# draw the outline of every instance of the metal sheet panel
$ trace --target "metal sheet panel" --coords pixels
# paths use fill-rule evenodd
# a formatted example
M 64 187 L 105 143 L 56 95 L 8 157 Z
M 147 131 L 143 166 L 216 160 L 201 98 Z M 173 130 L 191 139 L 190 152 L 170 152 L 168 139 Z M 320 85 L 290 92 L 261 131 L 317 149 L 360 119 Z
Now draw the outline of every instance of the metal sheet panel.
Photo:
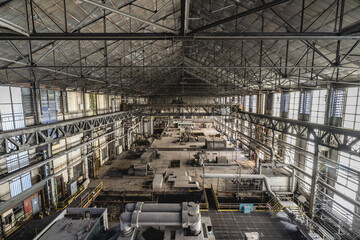
M 25 200 L 24 201 L 24 209 L 25 213 L 28 213 L 32 208 L 32 202 L 33 196 L 30 197 Z
M 33 214 L 35 214 L 39 212 L 39 200 L 38 196 L 37 196 L 33 198 L 32 201 Z

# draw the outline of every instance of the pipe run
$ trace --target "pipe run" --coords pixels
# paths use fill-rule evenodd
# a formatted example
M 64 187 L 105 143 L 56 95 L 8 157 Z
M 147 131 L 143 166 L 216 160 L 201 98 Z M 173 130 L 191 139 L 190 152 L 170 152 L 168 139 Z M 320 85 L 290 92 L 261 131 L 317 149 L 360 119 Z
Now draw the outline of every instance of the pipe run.
M 135 203 L 137 204 L 132 203 L 125 205 L 125 212 L 121 214 L 120 219 L 120 232 L 122 236 L 129 236 L 133 231 L 134 227 L 141 227 L 155 226 L 174 227 L 189 228 L 193 235 L 197 236 L 201 231 L 201 218 L 199 205 L 193 202 L 178 204 L 149 204 L 141 202 Z
M 275 162 L 274 153 L 272 147 L 269 146 L 255 139 L 254 139 L 240 131 L 236 131 L 234 130 L 230 127 L 218 120 L 214 119 L 217 123 L 223 126 L 228 129 L 232 132 L 234 133 L 234 132 L 243 136 L 251 141 L 255 142 L 267 149 L 269 149 L 268 150 L 270 154 L 270 161 L 273 165 Z
M 132 132 L 136 130 L 140 125 L 140 122 L 139 122 L 134 125 L 128 128 L 127 133 L 128 147 L 130 150 L 130 148 L 132 144 Z

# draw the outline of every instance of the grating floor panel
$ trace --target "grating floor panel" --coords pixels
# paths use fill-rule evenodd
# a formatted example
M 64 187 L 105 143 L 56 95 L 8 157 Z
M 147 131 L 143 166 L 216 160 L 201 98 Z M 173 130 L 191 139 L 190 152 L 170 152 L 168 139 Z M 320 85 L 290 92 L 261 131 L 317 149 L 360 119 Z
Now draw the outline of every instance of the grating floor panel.
M 292 240 L 290 239 L 299 240 L 305 239 L 293 224 L 290 223 L 285 213 L 279 213 L 276 217 L 272 218 L 269 212 L 255 212 L 248 214 L 237 212 L 220 212 L 211 210 L 208 212 L 201 212 L 202 216 L 210 216 L 216 240 L 230 240 L 245 239 L 245 232 L 259 232 L 261 240 L 265 239 L 270 240 Z

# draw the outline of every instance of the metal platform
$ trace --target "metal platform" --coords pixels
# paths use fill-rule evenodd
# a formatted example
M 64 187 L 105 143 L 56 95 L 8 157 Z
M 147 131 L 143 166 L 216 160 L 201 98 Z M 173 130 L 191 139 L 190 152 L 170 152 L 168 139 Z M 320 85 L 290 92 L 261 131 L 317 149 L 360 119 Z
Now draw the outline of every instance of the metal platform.
M 300 232 L 296 229 L 295 225 L 291 224 L 284 213 L 280 213 L 275 217 L 272 218 L 270 212 L 253 212 L 249 214 L 246 214 L 238 212 L 222 212 L 211 210 L 208 212 L 201 212 L 202 216 L 210 216 L 213 228 L 213 231 L 217 240 L 224 240 L 245 239 L 245 232 L 259 232 L 261 240 L 267 239 L 268 240 L 300 240 L 305 239 Z

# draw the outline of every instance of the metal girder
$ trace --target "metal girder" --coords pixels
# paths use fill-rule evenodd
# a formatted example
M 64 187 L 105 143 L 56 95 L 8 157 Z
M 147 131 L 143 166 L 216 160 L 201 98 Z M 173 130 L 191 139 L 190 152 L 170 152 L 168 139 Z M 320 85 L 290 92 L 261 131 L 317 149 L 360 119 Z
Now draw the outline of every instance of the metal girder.
M 83 1 L 88 3 L 99 7 L 110 11 L 124 16 L 147 24 L 151 26 L 156 27 L 160 29 L 164 30 L 168 32 L 176 34 L 178 32 L 174 30 L 159 24 L 143 19 L 140 18 L 128 13 L 122 11 L 115 8 L 110 7 L 104 4 L 99 3 L 91 0 L 83 0 Z
M 88 65 L 87 68 L 100 69 L 106 68 L 125 69 L 131 69 L 129 68 L 138 69 L 145 69 L 149 68 L 149 69 L 153 68 L 157 69 L 216 69 L 220 68 L 227 69 L 249 69 L 253 68 L 258 69 L 256 68 L 270 69 L 274 68 L 279 69 L 322 69 L 326 68 L 333 69 L 338 69 L 357 70 L 360 68 L 340 65 L 336 66 L 327 65 L 325 66 L 280 66 L 276 65 L 272 66 L 257 65 L 249 66 L 231 66 L 213 65 L 215 66 L 210 65 L 206 66 L 186 65 L 182 66 L 178 65 L 157 65 L 135 66 L 128 65 L 122 66 L 117 66 L 113 65 L 103 66 L 99 65 L 95 66 Z M 44 66 L 39 65 L 35 66 L 28 66 L 24 65 L 21 67 L 8 67 L 0 68 L 0 70 L 5 69 L 15 69 L 32 68 L 37 69 L 35 68 L 51 71 L 50 69 L 54 68 L 58 68 L 58 66 L 48 66 L 44 65 Z M 82 66 L 70 65 L 62 65 L 61 68 L 71 68 L 75 69 L 78 68 L 82 68 Z M 0 62 L 1 61 L 12 61 L 8 59 L 6 60 L 4 58 L 0 58 Z M 21 64 L 21 62 L 13 62 L 16 64 Z M 60 71 L 57 72 L 61 75 Z M 64 74 L 68 74 L 65 71 Z
M 132 110 L 132 111 L 112 113 L 70 120 L 63 121 L 59 123 L 48 124 L 29 127 L 3 132 L 0 135 L 0 156 L 4 157 L 22 151 L 32 148 L 48 144 L 73 135 L 74 134 L 82 133 L 93 129 L 110 125 L 117 121 L 124 120 L 139 114 L 139 110 Z
M 147 107 L 142 110 L 141 115 L 145 115 L 149 116 L 153 115 L 160 116 L 183 116 L 181 115 L 188 116 L 211 116 L 218 115 L 218 111 L 222 105 L 213 104 L 203 105 L 181 104 L 151 104 L 145 106 Z M 139 109 L 145 105 L 128 105 L 130 109 Z
M 244 112 L 236 109 L 233 115 L 252 124 L 258 125 L 276 131 L 294 136 L 306 140 L 311 141 L 325 147 L 357 155 L 360 154 L 360 131 L 358 130 L 349 129 L 331 126 L 296 120 L 289 119 L 259 114 Z
M 213 104 L 203 104 L 199 105 L 187 104 L 151 104 L 147 105 L 129 105 L 131 111 L 127 112 L 120 112 L 108 114 L 65 121 L 58 123 L 36 126 L 0 133 L 0 156 L 3 156 L 28 149 L 32 147 L 53 142 L 70 135 L 87 131 L 97 127 L 101 127 L 132 116 L 153 115 L 188 115 L 211 116 L 219 116 L 221 110 L 225 108 L 232 109 L 232 116 L 235 116 L 242 120 L 283 133 L 295 136 L 302 139 L 315 142 L 323 146 L 340 151 L 348 152 L 354 154 L 360 154 L 360 131 L 318 124 L 302 121 L 244 112 L 237 109 L 235 105 Z M 15 145 L 14 149 L 10 149 L 10 145 Z
M 150 104 L 143 111 L 142 115 L 181 115 L 185 113 L 189 115 L 193 114 L 197 114 L 205 116 L 217 116 L 221 115 L 221 110 L 227 108 L 232 111 L 231 116 L 235 116 L 242 120 L 248 121 L 249 123 L 257 125 L 283 133 L 295 136 L 299 138 L 313 142 L 325 147 L 354 154 L 360 154 L 360 130 L 355 130 L 318 124 L 302 121 L 283 118 L 259 114 L 245 112 L 238 110 L 238 105 L 210 104 L 197 105 L 189 104 Z M 138 108 L 142 105 L 133 105 L 134 110 Z M 226 114 L 230 115 L 230 111 Z
M 303 33 L 285 32 L 250 32 L 228 33 L 199 33 L 194 35 L 184 36 L 171 33 L 96 33 L 87 33 L 32 33 L 28 36 L 11 34 L 12 33 L 0 33 L 0 41 L 3 40 L 91 40 L 95 41 L 106 40 L 154 40 L 177 41 L 209 40 L 360 40 L 360 34 L 342 35 L 331 32 L 307 32 Z
M 0 27 L 9 29 L 15 32 L 25 36 L 26 37 L 30 36 L 29 35 L 29 34 L 25 29 L 20 26 L 5 19 L 1 17 L 0 18 Z
M 346 35 L 355 33 L 359 33 L 360 31 L 360 22 L 357 22 L 348 26 L 344 27 L 340 33 L 342 35 Z
M 257 12 L 260 11 L 276 6 L 276 5 L 284 3 L 290 1 L 288 0 L 276 0 L 271 2 L 270 2 L 257 7 L 251 9 L 240 13 L 230 17 L 220 20 L 215 22 L 198 28 L 193 30 L 191 33 L 191 34 L 199 32 L 228 22 L 240 18 L 244 17 Z

